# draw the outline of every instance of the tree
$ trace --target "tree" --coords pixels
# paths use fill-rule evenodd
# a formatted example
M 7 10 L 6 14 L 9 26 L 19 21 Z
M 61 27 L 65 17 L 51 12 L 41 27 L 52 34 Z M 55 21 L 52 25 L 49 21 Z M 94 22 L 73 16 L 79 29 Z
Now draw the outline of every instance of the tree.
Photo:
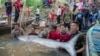
M 34 7 L 32 8 L 36 8 L 38 6 L 42 7 L 43 5 L 43 4 L 42 0 L 27 0 L 26 2 L 26 6 L 29 6 L 27 7 L 32 6 Z

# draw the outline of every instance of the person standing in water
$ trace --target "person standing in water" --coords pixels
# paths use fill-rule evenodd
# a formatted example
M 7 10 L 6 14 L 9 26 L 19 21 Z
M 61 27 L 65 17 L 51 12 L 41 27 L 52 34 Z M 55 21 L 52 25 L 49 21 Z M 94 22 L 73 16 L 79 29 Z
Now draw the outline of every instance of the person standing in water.
M 48 39 L 56 40 L 60 40 L 58 39 L 59 37 L 60 32 L 57 30 L 57 26 L 55 25 L 51 25 L 51 27 L 49 28 L 51 28 L 48 34 Z
M 19 1 L 21 0 L 16 0 L 14 3 L 15 10 L 15 14 L 14 23 L 17 23 L 19 17 L 20 11 L 23 6 L 23 4 Z
M 61 26 L 60 30 L 61 28 L 60 34 L 58 40 L 59 38 L 60 42 L 66 42 L 70 40 L 70 33 L 69 35 L 68 31 L 64 25 L 61 25 Z
M 23 35 L 23 31 L 19 24 L 17 22 L 14 26 L 14 28 L 11 33 L 12 38 L 14 39 L 18 39 L 19 36 Z
M 31 31 L 28 35 L 38 35 L 36 32 L 36 28 L 34 26 L 33 28 L 32 26 Z
M 83 54 L 85 50 L 86 43 L 86 39 L 84 35 L 82 34 L 84 33 L 79 32 L 79 23 L 77 22 L 71 22 L 70 25 L 70 37 L 71 35 L 70 40 L 74 38 L 73 37 L 77 35 L 78 34 L 80 34 L 79 39 L 78 37 L 77 41 L 75 45 L 75 48 L 77 56 L 83 56 Z
M 6 13 L 8 17 L 8 24 L 11 24 L 11 20 L 12 10 L 12 1 L 11 0 L 7 0 L 7 2 L 5 2 Z

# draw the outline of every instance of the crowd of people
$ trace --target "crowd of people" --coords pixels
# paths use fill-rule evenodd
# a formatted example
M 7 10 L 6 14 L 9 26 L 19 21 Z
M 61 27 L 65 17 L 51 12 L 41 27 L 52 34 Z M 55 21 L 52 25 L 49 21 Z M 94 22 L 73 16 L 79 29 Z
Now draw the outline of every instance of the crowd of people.
M 52 8 L 52 4 L 56 1 L 54 0 L 43 0 L 43 7 L 47 7 L 46 6 L 50 8 L 51 6 Z
M 97 7 L 93 4 L 87 4 L 89 5 L 84 4 L 82 0 L 79 1 L 81 2 L 75 2 L 73 5 L 73 10 L 71 11 L 70 7 L 66 4 L 63 6 L 58 6 L 58 8 L 54 10 L 56 10 L 56 13 L 53 9 L 50 15 L 50 18 L 53 22 L 54 20 L 54 15 L 56 15 L 56 17 L 55 17 L 57 21 L 58 24 L 63 22 L 66 26 L 66 23 L 68 23 L 72 21 L 76 21 L 79 22 L 80 28 L 80 30 L 87 30 L 89 27 L 97 22 L 100 23 L 100 6 L 96 8 Z
M 96 8 L 94 4 L 92 4 L 84 5 L 83 1 L 81 0 L 79 1 L 81 2 L 76 3 L 76 2 L 73 4 L 73 8 L 72 12 L 68 4 L 64 4 L 64 6 L 60 6 L 60 4 L 57 9 L 51 9 L 51 10 L 48 17 L 49 17 L 50 21 L 51 22 L 53 23 L 58 22 L 55 24 L 47 26 L 49 27 L 43 26 L 42 28 L 40 25 L 38 29 L 36 27 L 32 26 L 31 31 L 28 35 L 36 35 L 42 38 L 52 39 L 53 40 L 63 42 L 67 42 L 71 40 L 75 35 L 80 34 L 82 34 L 79 37 L 75 46 L 76 51 L 77 55 L 78 56 L 82 56 L 85 49 L 85 35 L 83 35 L 80 31 L 84 30 L 88 30 L 88 29 L 91 25 L 96 23 L 98 21 L 100 24 L 100 7 L 98 8 Z M 12 7 L 12 3 L 15 8 L 15 15 L 14 22 L 16 22 L 14 25 L 14 28 L 11 33 L 12 37 L 13 38 L 18 39 L 19 36 L 24 35 L 24 32 L 19 24 L 17 23 L 19 16 L 20 10 L 23 6 L 23 4 L 19 1 L 21 0 L 16 0 L 18 1 L 14 2 L 14 4 L 10 1 L 12 0 L 9 0 L 9 1 L 5 3 L 6 8 L 6 12 L 8 16 L 8 23 L 11 23 L 11 19 Z M 40 10 L 39 6 L 37 6 L 36 13 L 36 22 L 40 22 Z M 49 0 L 47 1 L 51 4 L 55 1 L 53 0 Z M 44 7 L 46 3 L 47 4 L 49 4 L 45 2 L 48 0 L 43 0 L 44 2 Z M 37 34 L 37 31 L 35 30 L 40 30 Z
M 70 24 L 70 28 L 68 28 L 63 25 L 51 25 L 47 27 L 45 26 L 40 26 L 39 28 L 35 28 L 34 25 L 31 29 L 31 32 L 28 34 L 26 35 L 35 35 L 41 38 L 51 39 L 56 41 L 63 42 L 67 42 L 71 40 L 75 35 L 80 34 L 81 34 L 78 39 L 77 41 L 77 45 L 76 43 L 75 47 L 77 55 L 78 56 L 82 56 L 85 49 L 85 37 L 79 30 L 79 23 L 77 22 L 71 22 Z M 14 29 L 13 29 L 11 34 L 13 39 L 18 39 L 19 36 L 23 36 L 24 34 L 23 35 L 24 31 L 22 29 L 19 24 L 15 24 Z M 39 30 L 39 32 L 36 31 Z
M 51 9 L 51 11 L 49 17 L 52 22 L 53 20 L 54 22 L 55 18 L 58 24 L 62 22 L 66 24 L 67 23 L 71 21 L 78 21 L 80 24 L 80 29 L 83 28 L 87 29 L 88 28 L 88 24 L 93 24 L 97 21 L 99 21 L 100 23 L 100 5 L 97 9 L 94 4 L 84 4 L 82 0 L 79 1 L 81 2 L 74 2 L 73 6 L 73 10 L 72 12 L 68 4 L 64 4 L 64 6 L 59 5 L 57 9 Z M 14 5 L 15 9 L 15 15 L 14 22 L 18 23 L 17 22 L 19 17 L 20 11 L 23 6 L 23 5 L 20 0 L 16 0 L 13 4 L 11 0 L 7 0 L 9 1 L 5 2 L 6 13 L 8 17 L 8 23 L 11 23 L 12 9 Z M 36 19 L 37 17 L 36 21 L 39 21 L 40 15 L 40 10 L 39 6 L 37 6 L 36 13 Z M 54 3 L 54 0 L 49 0 L 51 1 L 47 0 L 45 0 L 52 3 L 50 4 Z M 30 12 L 29 13 L 30 15 Z

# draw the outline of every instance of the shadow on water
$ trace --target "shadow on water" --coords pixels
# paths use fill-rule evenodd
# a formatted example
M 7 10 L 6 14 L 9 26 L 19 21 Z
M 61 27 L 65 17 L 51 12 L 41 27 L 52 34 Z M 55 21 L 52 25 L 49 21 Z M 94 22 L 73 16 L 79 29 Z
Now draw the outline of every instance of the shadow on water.
M 8 34 L 6 35 L 0 36 L 0 56 L 70 56 L 66 53 L 68 52 L 64 52 L 62 51 L 57 49 L 49 48 L 45 46 L 35 43 L 31 42 L 24 42 L 17 40 L 13 39 L 15 40 L 10 40 L 9 36 L 10 38 L 10 34 Z

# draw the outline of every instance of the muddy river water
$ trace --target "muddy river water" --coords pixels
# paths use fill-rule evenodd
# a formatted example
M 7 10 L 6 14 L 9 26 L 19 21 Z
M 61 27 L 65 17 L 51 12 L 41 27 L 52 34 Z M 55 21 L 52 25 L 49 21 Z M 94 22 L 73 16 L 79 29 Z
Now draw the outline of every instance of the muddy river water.
M 5 34 L 7 35 L 0 35 L 0 56 L 69 56 L 67 53 L 67 52 L 57 49 L 50 48 L 36 43 L 30 42 L 24 42 L 17 40 L 11 40 L 10 35 L 11 34 Z

